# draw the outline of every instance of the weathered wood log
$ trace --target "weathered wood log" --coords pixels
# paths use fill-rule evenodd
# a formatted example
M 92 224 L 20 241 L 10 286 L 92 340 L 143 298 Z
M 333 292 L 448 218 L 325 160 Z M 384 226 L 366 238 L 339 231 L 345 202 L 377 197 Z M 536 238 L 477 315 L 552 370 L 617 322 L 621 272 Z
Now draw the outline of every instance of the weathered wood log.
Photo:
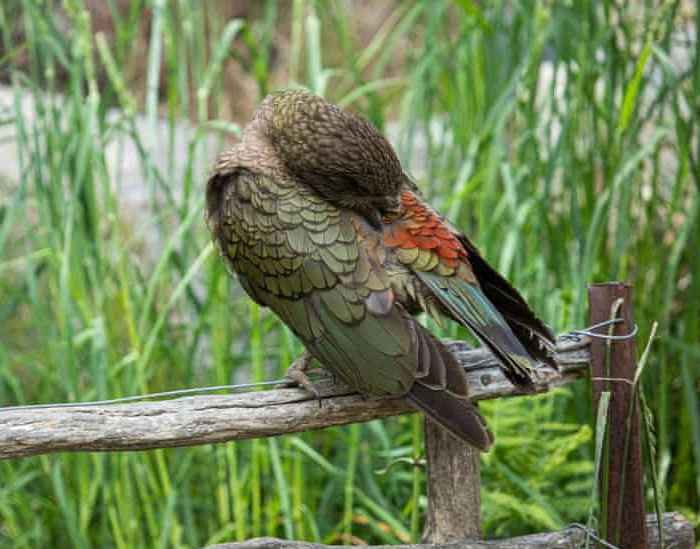
M 372 546 L 372 549 L 549 549 L 555 547 L 559 549 L 576 549 L 581 548 L 587 534 L 581 527 L 570 527 L 560 531 L 499 540 L 479 541 L 466 540 L 443 544 L 387 545 Z M 693 549 L 695 544 L 693 527 L 680 513 L 672 512 L 663 515 L 663 529 L 666 547 L 677 549 Z M 284 540 L 273 538 L 260 538 L 238 543 L 227 543 L 209 546 L 205 549 L 330 549 L 337 546 L 326 545 L 306 542 Z M 655 515 L 647 515 L 647 524 L 649 549 L 661 549 L 659 542 L 658 525 Z
M 422 541 L 429 544 L 443 544 L 466 539 L 477 539 L 481 538 L 480 511 L 480 454 L 479 450 L 459 439 L 426 417 L 424 421 L 425 444 L 427 467 L 426 475 L 428 506 Z
M 347 387 L 325 380 L 318 383 L 322 398 L 322 406 L 313 396 L 301 389 L 292 388 L 224 395 L 197 396 L 164 401 L 54 408 L 49 407 L 20 409 L 0 408 L 0 459 L 14 458 L 65 451 L 122 451 L 187 446 L 280 435 L 388 417 L 415 411 L 401 399 L 366 399 L 350 391 Z M 522 394 L 503 375 L 497 362 L 488 351 L 481 349 L 471 350 L 464 342 L 450 342 L 449 346 L 466 370 L 471 391 L 475 399 L 487 399 Z M 564 336 L 561 340 L 559 360 L 561 373 L 545 367 L 539 370 L 538 391 L 545 392 L 551 387 L 565 384 L 585 375 L 589 362 L 589 352 L 574 338 Z
M 612 341 L 594 338 L 591 343 L 591 369 L 594 411 L 604 390 L 611 393 L 603 462 L 605 470 L 601 483 L 601 516 L 598 521 L 601 535 L 609 542 L 623 549 L 641 549 L 647 547 L 646 532 L 643 527 L 645 514 L 643 482 L 644 476 L 641 447 L 639 404 L 632 384 L 637 371 L 635 338 L 631 338 Z M 613 335 L 618 336 L 632 333 L 634 327 L 631 285 L 614 282 L 589 286 L 590 321 L 592 325 L 614 318 L 624 319 L 612 328 Z

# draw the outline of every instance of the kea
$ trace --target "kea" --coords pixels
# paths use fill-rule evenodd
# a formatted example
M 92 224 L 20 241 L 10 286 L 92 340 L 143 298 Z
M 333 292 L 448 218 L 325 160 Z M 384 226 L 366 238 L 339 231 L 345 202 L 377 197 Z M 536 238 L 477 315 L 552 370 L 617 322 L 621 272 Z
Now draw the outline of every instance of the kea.
M 376 397 L 402 397 L 456 436 L 486 452 L 494 439 L 477 407 L 470 400 L 465 373 L 447 347 L 413 317 L 423 312 L 438 320 L 445 318 L 465 326 L 497 357 L 508 379 L 525 390 L 532 389 L 537 363 L 552 364 L 553 335 L 508 281 L 489 265 L 470 240 L 424 201 L 415 184 L 405 173 L 392 146 L 367 120 L 306 91 L 288 90 L 266 96 L 244 130 L 240 142 L 221 154 L 206 187 L 206 220 L 212 236 L 228 269 L 234 274 L 253 301 L 272 310 L 304 344 L 306 351 L 290 368 L 290 377 L 314 392 L 305 372 L 312 358 L 360 394 Z

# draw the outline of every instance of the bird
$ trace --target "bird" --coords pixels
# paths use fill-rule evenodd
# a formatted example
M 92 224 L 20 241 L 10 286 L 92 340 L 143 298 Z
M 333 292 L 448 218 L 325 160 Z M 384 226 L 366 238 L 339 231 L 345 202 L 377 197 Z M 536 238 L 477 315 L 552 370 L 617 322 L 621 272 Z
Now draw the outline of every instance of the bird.
M 403 398 L 449 432 L 484 452 L 493 445 L 493 435 L 477 407 L 470 399 L 466 375 L 448 348 L 415 318 L 422 312 L 442 323 L 446 318 L 468 328 L 497 358 L 507 379 L 527 392 L 533 390 L 538 364 L 554 365 L 552 332 L 535 314 L 517 290 L 487 262 L 472 241 L 429 205 L 406 172 L 388 140 L 366 119 L 305 90 L 281 90 L 265 97 L 242 132 L 240 141 L 220 154 L 206 185 L 205 220 L 226 267 L 255 302 L 273 311 L 304 345 L 306 351 L 289 367 L 288 376 L 311 391 L 316 392 L 306 373 L 313 358 L 352 389 L 365 396 Z

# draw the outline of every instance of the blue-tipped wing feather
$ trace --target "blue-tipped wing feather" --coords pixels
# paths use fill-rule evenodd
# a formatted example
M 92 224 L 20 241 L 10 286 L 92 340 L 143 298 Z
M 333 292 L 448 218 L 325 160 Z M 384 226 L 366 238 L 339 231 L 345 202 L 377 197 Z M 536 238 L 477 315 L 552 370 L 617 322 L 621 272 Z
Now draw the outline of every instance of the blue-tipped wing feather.
M 504 317 L 484 293 L 478 285 L 465 281 L 458 277 L 442 277 L 436 274 L 419 272 L 418 276 L 436 298 L 459 323 L 470 329 L 479 340 L 490 349 L 503 364 L 506 376 L 515 384 L 527 387 L 533 384 L 533 372 L 536 362 L 517 337 Z

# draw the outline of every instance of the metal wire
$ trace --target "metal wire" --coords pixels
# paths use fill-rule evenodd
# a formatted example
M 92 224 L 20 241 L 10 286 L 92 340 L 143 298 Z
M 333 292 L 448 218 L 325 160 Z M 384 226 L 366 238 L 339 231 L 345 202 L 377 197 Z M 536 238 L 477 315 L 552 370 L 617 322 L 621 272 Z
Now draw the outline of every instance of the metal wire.
M 242 389 L 247 389 L 284 384 L 290 381 L 285 379 L 275 380 L 233 385 L 226 385 L 184 389 L 176 390 L 105 400 L 80 402 L 62 403 L 36 404 L 0 407 L 0 413 L 4 412 L 33 409 L 64 408 L 86 407 L 153 400 L 157 399 L 187 395 L 205 394 L 214 392 L 225 391 L 233 392 Z
M 615 341 L 626 340 L 630 339 L 636 336 L 638 332 L 638 325 L 635 324 L 631 333 L 622 335 L 612 335 L 596 333 L 593 330 L 619 323 L 624 322 L 624 319 L 616 318 L 617 319 L 612 319 L 601 322 L 588 327 L 582 330 L 574 330 L 568 333 L 576 335 L 584 335 L 592 338 Z

